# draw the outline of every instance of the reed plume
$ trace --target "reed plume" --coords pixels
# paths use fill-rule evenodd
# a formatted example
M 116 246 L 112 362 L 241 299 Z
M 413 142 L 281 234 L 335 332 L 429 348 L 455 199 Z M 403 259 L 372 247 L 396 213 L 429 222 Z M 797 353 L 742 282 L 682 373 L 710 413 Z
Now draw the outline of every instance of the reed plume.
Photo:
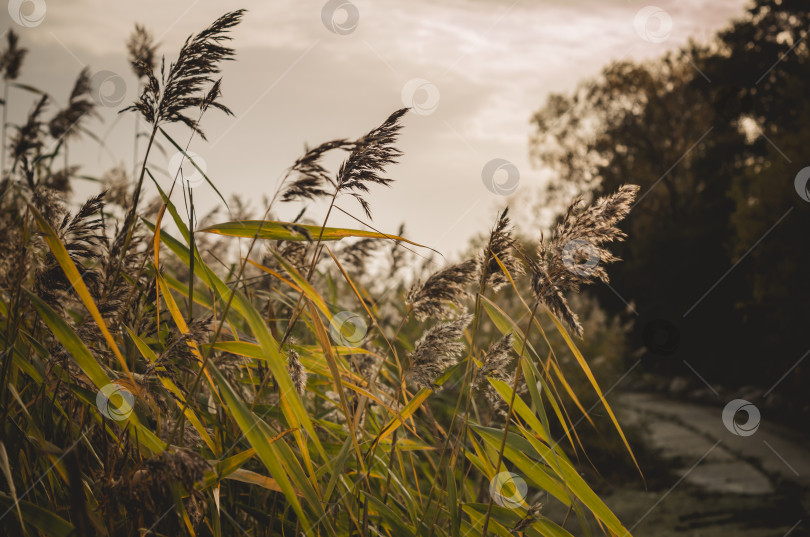
M 10 145 L 11 154 L 14 160 L 10 171 L 14 171 L 16 164 L 30 152 L 39 153 L 43 145 L 44 123 L 41 117 L 45 110 L 48 99 L 48 95 L 43 95 L 28 115 L 26 121 L 12 138 Z
M 292 383 L 299 395 L 303 395 L 306 391 L 307 377 L 307 372 L 300 360 L 298 353 L 294 349 L 290 348 L 288 351 L 288 362 L 287 367 Z
M 240 9 L 226 14 L 214 21 L 209 27 L 197 34 L 187 38 L 175 62 L 170 65 L 167 73 L 165 67 L 165 58 L 161 63 L 159 80 L 153 67 L 143 61 L 138 61 L 137 72 L 142 72 L 147 80 L 142 93 L 137 101 L 121 112 L 132 110 L 140 113 L 145 120 L 155 128 L 162 123 L 182 122 L 202 138 L 207 139 L 199 127 L 197 118 L 191 118 L 186 114 L 189 109 L 199 109 L 202 105 L 211 106 L 232 116 L 232 112 L 215 98 L 206 103 L 206 96 L 201 96 L 206 85 L 216 83 L 213 76 L 220 73 L 220 62 L 233 59 L 235 50 L 222 44 L 230 40 L 229 31 L 239 23 L 245 10 Z
M 488 401 L 494 405 L 500 404 L 502 402 L 496 391 L 487 381 L 487 377 L 491 377 L 505 382 L 511 379 L 513 373 L 509 369 L 510 364 L 514 361 L 515 357 L 512 352 L 513 348 L 513 336 L 512 332 L 508 332 L 502 338 L 490 345 L 489 349 L 486 351 L 482 366 L 477 376 L 476 386 L 479 390 L 483 390 Z
M 59 238 L 65 246 L 71 258 L 82 271 L 81 276 L 91 290 L 97 289 L 101 276 L 98 270 L 89 262 L 98 257 L 100 248 L 104 242 L 103 224 L 99 215 L 103 208 L 103 193 L 88 199 L 74 216 L 53 203 L 54 195 L 50 189 L 39 187 L 31 198 L 34 204 L 52 224 Z M 55 307 L 62 307 L 61 295 L 72 286 L 53 254 L 49 250 L 37 270 L 35 277 L 35 292 L 48 303 Z M 61 221 L 55 222 L 61 216 Z
M 350 193 L 360 204 L 367 217 L 371 219 L 370 206 L 363 196 L 369 189 L 369 185 L 376 184 L 387 186 L 391 184 L 394 180 L 380 176 L 387 166 L 395 163 L 402 154 L 395 146 L 402 125 L 400 121 L 409 108 L 402 108 L 389 116 L 383 124 L 368 133 L 357 141 L 349 156 L 339 169 L 337 176 L 337 193 Z
M 127 42 L 126 46 L 128 54 L 128 59 L 132 69 L 138 79 L 144 78 L 148 78 L 149 74 L 153 72 L 156 64 L 156 51 L 157 45 L 154 41 L 154 37 L 143 25 L 136 23 L 134 29 Z
M 83 119 L 95 115 L 94 111 L 96 104 L 91 98 L 91 89 L 89 68 L 85 67 L 78 76 L 75 82 L 67 104 L 63 109 L 59 110 L 49 123 L 49 133 L 56 140 L 69 139 L 75 137 L 79 131 Z
M 4 50 L 0 54 L 0 68 L 4 81 L 12 81 L 18 78 L 23 61 L 29 50 L 19 46 L 19 36 L 13 30 L 9 30 L 6 35 L 7 39 L 7 44 Z
M 415 345 L 410 358 L 410 369 L 407 375 L 419 388 L 432 388 L 437 378 L 449 368 L 457 363 L 459 354 L 465 350 L 465 344 L 460 339 L 472 319 L 472 315 L 464 314 L 453 321 L 438 324 L 430 328 Z
M 389 186 L 394 180 L 381 176 L 387 166 L 395 163 L 402 154 L 395 146 L 402 125 L 400 121 L 409 108 L 402 108 L 393 113 L 380 125 L 362 137 L 352 142 L 342 139 L 328 142 L 308 151 L 290 169 L 297 176 L 282 192 L 282 201 L 309 199 L 313 200 L 329 196 L 337 197 L 341 193 L 348 193 L 357 200 L 367 217 L 371 218 L 370 206 L 363 195 L 369 191 L 369 186 L 373 184 Z M 348 151 L 349 155 L 340 167 L 333 180 L 321 163 L 321 158 L 327 153 L 337 149 Z
M 127 513 L 132 521 L 156 527 L 156 531 L 177 535 L 181 534 L 183 526 L 181 519 L 176 515 L 164 517 L 168 510 L 175 505 L 178 491 L 174 487 L 180 485 L 189 495 L 183 502 L 193 522 L 199 522 L 203 514 L 202 507 L 205 495 L 195 490 L 195 486 L 211 468 L 204 458 L 192 451 L 186 449 L 172 448 L 144 461 L 136 466 L 122 469 L 120 476 L 115 478 L 111 476 L 102 484 L 104 501 L 101 508 L 105 511 L 119 509 L 123 505 L 127 507 Z
M 488 244 L 482 254 L 486 283 L 495 292 L 510 281 L 501 268 L 501 264 L 512 277 L 523 273 L 523 266 L 515 254 L 516 242 L 513 236 L 513 231 L 508 214 L 508 207 L 498 215 L 496 224 L 491 233 Z
M 340 149 L 349 150 L 353 147 L 354 143 L 345 139 L 339 139 L 326 142 L 311 149 L 305 149 L 305 153 L 295 161 L 288 172 L 288 176 L 295 178 L 284 188 L 281 194 L 281 201 L 286 202 L 308 200 L 313 200 L 331 195 L 336 185 L 332 179 L 329 172 L 322 163 L 323 157 L 332 151 Z M 332 190 L 326 190 L 331 184 Z
M 364 238 L 348 245 L 340 250 L 341 255 L 344 259 L 343 263 L 344 267 L 354 273 L 362 273 L 366 268 L 368 261 L 375 252 L 382 244 L 383 240 L 376 238 Z
M 480 264 L 479 259 L 470 259 L 461 263 L 452 265 L 433 274 L 423 283 L 418 281 L 411 287 L 406 298 L 413 314 L 417 320 L 423 320 L 427 318 L 446 318 L 451 315 L 455 309 L 462 309 L 463 301 L 467 294 L 465 287 L 476 280 L 479 274 Z
M 599 198 L 591 206 L 578 211 L 583 199 L 578 198 L 570 205 L 564 218 L 556 227 L 550 241 L 541 240 L 537 246 L 538 260 L 531 262 L 532 284 L 537 300 L 547 306 L 555 315 L 566 323 L 578 336 L 582 337 L 583 331 L 577 315 L 572 311 L 564 295 L 568 291 L 577 291 L 581 285 L 592 283 L 596 279 L 608 283 L 609 279 L 603 265 L 619 259 L 602 245 L 623 240 L 626 236 L 616 225 L 628 214 L 639 189 L 637 185 L 624 185 L 613 194 Z

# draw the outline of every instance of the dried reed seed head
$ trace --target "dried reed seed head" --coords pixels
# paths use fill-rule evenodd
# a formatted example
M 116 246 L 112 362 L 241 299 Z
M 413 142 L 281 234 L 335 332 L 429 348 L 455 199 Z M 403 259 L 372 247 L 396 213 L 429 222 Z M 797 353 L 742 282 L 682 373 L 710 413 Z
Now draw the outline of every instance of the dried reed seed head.
M 7 44 L 4 50 L 0 54 L 0 70 L 5 81 L 17 80 L 23 61 L 28 52 L 28 49 L 19 47 L 19 36 L 13 30 L 9 30 L 6 35 L 7 39 Z
M 510 331 L 497 341 L 491 344 L 485 355 L 482 366 L 480 370 L 477 382 L 479 389 L 485 387 L 489 386 L 486 377 L 492 377 L 501 380 L 507 380 L 513 374 L 508 370 L 510 363 L 515 359 L 512 353 L 513 347 L 513 334 Z
M 54 172 L 47 178 L 46 183 L 49 187 L 64 194 L 69 194 L 72 190 L 70 183 L 71 178 L 75 177 L 80 167 L 78 166 L 68 166 L 70 167 L 58 170 Z
M 563 293 L 569 291 L 577 291 L 581 285 L 588 284 L 597 279 L 607 283 L 609 276 L 602 265 L 618 260 L 612 253 L 602 246 L 610 242 L 623 240 L 626 235 L 616 226 L 629 212 L 639 189 L 638 185 L 623 185 L 615 193 L 600 198 L 583 210 L 577 210 L 582 201 L 578 197 L 570 206 L 564 218 L 556 227 L 550 241 L 541 240 L 538 246 L 538 261 L 532 263 L 532 285 L 537 298 L 570 327 L 578 336 L 582 336 L 583 330 L 577 316 L 571 309 Z M 587 260 L 582 259 L 581 247 Z
M 48 99 L 48 95 L 43 95 L 37 102 L 27 118 L 26 123 L 20 126 L 15 136 L 12 137 L 11 144 L 11 154 L 15 161 L 24 159 L 29 152 L 39 153 L 43 145 L 44 123 L 41 118 L 46 106 Z
M 402 266 L 405 260 L 407 250 L 402 246 L 401 241 L 398 240 L 393 242 L 390 249 L 390 257 L 391 261 L 389 273 L 389 277 L 393 277 Z M 405 224 L 401 223 L 396 235 L 404 238 L 405 230 Z
M 400 121 L 409 108 L 403 108 L 391 114 L 383 124 L 368 133 L 357 141 L 349 156 L 339 169 L 336 180 L 338 192 L 349 193 L 357 200 L 367 217 L 371 219 L 370 205 L 362 195 L 369 192 L 369 186 L 373 184 L 389 186 L 394 180 L 380 176 L 387 166 L 396 163 L 402 154 L 395 146 L 400 131 L 402 127 Z
M 181 122 L 190 128 L 205 140 L 205 134 L 199 129 L 198 120 L 187 115 L 187 110 L 214 107 L 230 115 L 231 111 L 217 100 L 219 93 L 219 87 L 213 76 L 220 73 L 220 62 L 234 59 L 235 50 L 222 44 L 230 39 L 228 32 L 239 23 L 245 10 L 236 10 L 222 16 L 200 33 L 188 37 L 180 51 L 176 62 L 171 64 L 167 73 L 165 67 L 165 60 L 161 61 L 160 80 L 155 73 L 154 69 L 145 64 L 141 64 L 147 80 L 142 93 L 137 101 L 122 111 L 133 110 L 141 113 L 145 120 L 155 127 L 161 123 Z M 212 85 L 203 96 L 204 88 L 208 83 Z
M 409 109 L 403 108 L 393 113 L 381 125 L 355 141 L 348 141 L 343 139 L 327 142 L 307 151 L 291 168 L 288 175 L 294 175 L 295 179 L 283 190 L 281 199 L 285 202 L 306 199 L 312 200 L 341 193 L 348 193 L 357 200 L 367 217 L 371 218 L 370 205 L 363 196 L 372 184 L 388 186 L 394 180 L 380 176 L 387 166 L 395 163 L 402 154 L 395 146 L 401 126 L 400 120 Z M 333 181 L 328 172 L 321 163 L 321 158 L 327 153 L 337 149 L 348 151 L 349 155 L 341 165 Z
M 287 366 L 290 377 L 295 388 L 299 395 L 303 395 L 306 391 L 307 377 L 307 371 L 301 362 L 298 354 L 294 349 L 290 348 L 288 351 L 288 362 Z
M 157 45 L 154 41 L 153 35 L 143 25 L 136 23 L 134 29 L 127 42 L 126 46 L 131 67 L 138 78 L 148 77 L 150 73 L 154 71 L 156 60 L 156 51 Z
M 201 495 L 194 487 L 211 469 L 210 465 L 198 454 L 187 449 L 173 448 L 130 468 L 123 468 L 119 478 L 104 484 L 104 505 L 111 509 L 120 509 L 120 506 L 126 506 L 128 518 L 135 520 L 141 518 L 152 521 L 161 520 L 166 524 L 155 525 L 161 532 L 172 531 L 178 534 L 182 531 L 178 517 L 163 517 L 175 504 L 173 484 L 177 483 L 192 496 L 184 501 L 185 508 L 193 507 Z
M 446 369 L 457 363 L 459 354 L 463 352 L 466 346 L 464 342 L 460 341 L 466 328 L 473 317 L 468 314 L 464 314 L 452 322 L 440 323 L 430 328 L 416 344 L 410 356 L 410 369 L 407 376 L 419 387 L 433 387 L 436 380 Z
M 340 250 L 340 256 L 343 257 L 343 265 L 347 270 L 358 273 L 365 271 L 368 260 L 383 243 L 383 240 L 375 238 L 365 238 L 348 244 Z
M 479 277 L 480 263 L 479 259 L 471 259 L 464 262 L 450 266 L 433 274 L 423 283 L 416 281 L 407 294 L 406 300 L 417 320 L 423 320 L 427 318 L 446 318 L 453 314 L 454 308 L 461 309 L 467 295 L 466 286 L 476 281 Z
M 123 165 L 119 165 L 105 172 L 102 177 L 102 187 L 105 192 L 105 198 L 108 204 L 114 204 L 122 208 L 128 208 L 131 201 L 130 192 L 130 180 L 126 170 Z
M 518 535 L 527 530 L 535 521 L 540 519 L 543 503 L 537 502 L 528 509 L 526 516 L 519 521 L 512 529 L 511 533 Z
M 514 370 L 510 370 L 515 357 L 513 353 L 513 334 L 509 332 L 496 342 L 492 343 L 486 353 L 476 384 L 476 388 L 483 391 L 484 396 L 493 408 L 498 408 L 504 405 L 503 399 L 488 381 L 488 377 L 494 378 L 501 381 L 510 382 L 514 374 Z M 519 390 L 525 387 L 525 381 L 519 386 Z
M 300 272 L 304 272 L 308 266 L 309 250 L 309 244 L 303 242 L 291 241 L 285 241 L 279 252 L 281 256 L 289 262 Z
M 104 248 L 108 242 L 100 215 L 104 206 L 103 193 L 88 199 L 74 216 L 51 203 L 49 190 L 37 187 L 31 201 L 50 222 L 74 263 L 79 267 L 81 276 L 93 296 L 102 315 L 107 315 L 120 309 L 122 305 L 119 301 L 120 294 L 107 295 L 104 291 Z M 64 292 L 70 288 L 71 284 L 50 249 L 44 249 L 44 255 L 36 269 L 34 279 L 34 291 L 44 300 L 57 309 L 62 309 L 66 297 Z
M 91 89 L 89 68 L 85 66 L 77 77 L 70 95 L 67 106 L 59 111 L 49 122 L 49 131 L 51 136 L 57 140 L 73 138 L 79 134 L 82 121 L 95 115 L 96 104 L 91 97 Z
M 482 254 L 482 259 L 486 261 L 485 272 L 487 285 L 495 291 L 510 282 L 508 278 L 501 267 L 501 263 L 513 277 L 524 272 L 523 266 L 515 253 L 516 242 L 513 236 L 513 229 L 508 214 L 508 207 L 499 214 L 496 224 L 491 233 L 488 244 Z
M 184 420 L 182 430 L 182 445 L 194 448 L 202 448 L 205 444 L 200 434 L 197 430 L 188 420 Z M 171 441 L 178 442 L 178 435 L 172 435 L 178 425 L 177 420 L 171 417 L 165 417 L 159 431 L 159 438 L 167 443 Z M 182 400 L 177 402 L 182 404 Z M 158 400 L 162 402 L 162 398 Z
M 369 381 L 371 380 L 372 376 L 376 371 L 380 362 L 379 356 L 384 356 L 384 351 L 375 345 L 368 348 L 368 352 L 363 354 L 356 354 L 351 356 L 350 363 L 352 364 L 355 371 L 359 376 Z
M 336 185 L 329 175 L 329 171 L 321 164 L 321 159 L 330 152 L 336 150 L 351 150 L 356 143 L 345 139 L 338 139 L 321 144 L 314 148 L 305 150 L 305 154 L 297 159 L 288 172 L 288 176 L 295 178 L 283 189 L 281 198 L 282 202 L 299 201 L 306 199 L 312 200 L 331 195 Z M 330 186 L 332 191 L 326 190 Z
M 62 196 L 54 189 L 45 185 L 38 185 L 33 189 L 31 197 L 31 202 L 34 206 L 54 227 L 60 219 L 65 215 L 66 210 L 62 201 Z

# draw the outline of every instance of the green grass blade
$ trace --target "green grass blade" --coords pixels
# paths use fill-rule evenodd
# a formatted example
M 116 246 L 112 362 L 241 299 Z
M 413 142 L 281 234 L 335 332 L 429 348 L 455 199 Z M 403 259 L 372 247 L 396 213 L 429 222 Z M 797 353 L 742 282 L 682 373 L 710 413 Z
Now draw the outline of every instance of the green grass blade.
M 245 220 L 243 221 L 231 221 L 209 226 L 198 231 L 235 237 L 252 238 L 258 234 L 258 238 L 263 239 L 294 241 L 312 241 L 321 235 L 321 226 L 275 221 Z M 421 247 L 425 246 L 399 236 L 372 231 L 344 228 L 324 227 L 321 241 L 333 241 L 351 237 L 389 239 L 395 241 L 400 241 Z

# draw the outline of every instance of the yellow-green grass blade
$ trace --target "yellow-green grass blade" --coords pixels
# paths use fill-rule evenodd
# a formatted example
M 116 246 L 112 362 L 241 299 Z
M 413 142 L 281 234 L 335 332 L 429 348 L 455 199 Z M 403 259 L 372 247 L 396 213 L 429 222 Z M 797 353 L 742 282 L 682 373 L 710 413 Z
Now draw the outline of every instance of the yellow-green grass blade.
M 429 388 L 421 388 L 413 397 L 400 412 L 398 416 L 394 417 L 382 430 L 375 439 L 372 448 L 383 439 L 390 435 L 397 429 L 409 418 L 413 415 L 416 411 L 427 399 L 434 391 Z
M 75 529 L 72 524 L 49 510 L 39 506 L 26 500 L 19 500 L 18 505 L 26 522 L 44 535 L 51 537 L 72 537 L 75 533 Z M 3 492 L 0 492 L 0 505 L 5 506 L 13 505 L 15 502 L 12 497 Z
M 367 397 L 392 413 L 396 413 L 392 405 L 393 401 L 384 399 L 385 394 L 381 392 L 380 397 L 373 394 L 366 389 L 358 385 L 363 379 L 352 372 L 344 369 L 340 371 L 342 385 L 347 388 L 363 396 Z M 212 345 L 214 349 L 237 355 L 265 361 L 266 358 L 260 346 L 254 343 L 242 341 L 221 341 Z M 320 361 L 315 360 L 312 356 L 321 356 L 326 362 L 323 352 L 315 352 L 311 346 L 293 346 L 300 354 L 302 362 L 308 372 L 331 378 L 331 370 Z M 341 352 L 350 353 L 353 348 L 345 347 L 336 347 Z
M 179 408 L 185 408 L 184 414 L 209 448 L 214 454 L 218 453 L 217 447 L 213 441 L 197 415 L 191 408 L 184 404 L 186 399 L 183 394 L 171 378 L 164 377 L 163 375 L 158 375 L 161 382 L 166 389 L 173 394 L 176 402 Z M 157 357 L 149 346 L 127 326 L 126 328 L 128 334 L 144 358 L 153 363 L 157 362 Z
M 276 481 L 290 505 L 301 521 L 307 531 L 310 527 L 309 521 L 304 512 L 287 474 L 280 461 L 279 453 L 257 422 L 258 418 L 251 412 L 226 380 L 216 368 L 212 367 L 211 372 L 231 416 L 237 424 L 250 445 L 256 450 L 256 454 Z
M 535 520 L 530 527 L 521 534 L 527 537 L 573 537 L 570 533 L 549 519 L 541 517 L 539 520 Z M 496 519 L 504 522 L 504 527 L 514 527 L 520 520 L 526 516 L 525 510 L 518 510 L 514 511 L 501 507 L 493 506 L 492 514 Z M 469 516 L 480 533 L 487 508 L 487 504 L 464 504 L 463 509 Z M 508 533 L 512 537 L 514 534 Z
M 162 295 L 172 318 L 180 332 L 186 336 L 189 332 L 189 328 L 172 295 L 169 287 L 165 280 L 160 273 L 156 271 L 155 275 Z M 214 383 L 209 371 L 204 362 L 204 359 L 198 345 L 193 339 L 188 339 L 187 345 L 192 353 L 197 359 L 201 367 L 204 367 L 203 372 L 208 380 L 210 385 L 214 388 Z
M 348 406 L 341 379 L 341 375 L 336 361 L 333 354 L 331 344 L 325 327 L 314 303 L 309 301 L 309 311 L 315 330 L 316 337 L 322 348 L 327 361 L 333 383 L 338 394 L 342 410 L 343 410 L 349 430 L 349 434 L 352 439 L 360 467 L 363 472 L 366 470 L 357 440 L 357 436 L 354 421 Z
M 643 474 L 626 437 L 612 409 L 607 401 L 592 372 L 588 364 L 565 328 L 556 317 L 547 309 L 548 316 L 552 320 L 579 364 L 604 406 L 613 424 L 640 474 Z
M 100 329 L 110 349 L 116 357 L 124 372 L 130 377 L 130 381 L 134 382 L 125 360 L 100 313 L 78 269 L 55 231 L 49 223 L 38 211 L 33 205 L 29 204 L 29 208 L 42 232 L 51 251 L 79 297 Z
M 410 536 L 415 536 L 416 534 L 413 529 L 405 524 L 400 516 L 374 496 L 362 490 L 362 494 L 369 503 L 369 513 L 376 512 L 384 521 L 383 527 L 387 527 L 393 530 L 393 535 L 405 537 Z
M 169 199 L 167 195 L 156 180 L 152 175 L 147 168 L 146 171 L 158 190 L 164 204 L 172 217 L 174 222 L 187 244 L 190 242 L 190 234 L 187 226 L 180 216 L 173 202 Z
M 104 370 L 70 326 L 43 301 L 31 292 L 26 290 L 28 296 L 41 318 L 51 330 L 68 353 L 73 357 L 77 364 L 99 390 L 112 382 Z M 154 453 L 164 449 L 165 443 L 140 423 L 135 413 L 131 412 L 127 419 L 137 430 L 137 440 Z
M 281 408 L 288 421 L 290 428 L 303 428 L 308 433 L 311 440 L 325 463 L 329 466 L 329 459 L 315 431 L 308 413 L 304 406 L 298 393 L 292 383 L 287 367 L 286 361 L 279 351 L 278 346 L 263 318 L 254 307 L 238 289 L 231 290 L 226 288 L 226 293 L 234 293 L 232 304 L 244 317 L 263 352 L 268 365 L 277 383 L 279 391 Z M 302 450 L 306 450 L 306 444 L 300 446 Z M 224 294 L 226 301 L 230 297 Z
M 425 246 L 396 235 L 370 231 L 345 228 L 324 227 L 277 221 L 245 220 L 225 222 L 206 227 L 198 231 L 236 237 L 251 238 L 257 236 L 261 239 L 296 241 L 313 241 L 320 236 L 322 241 L 334 241 L 349 237 L 378 238 L 404 242 L 421 247 Z
M 467 513 L 470 518 L 468 524 L 470 526 L 466 533 L 470 535 L 479 535 L 483 530 L 483 522 L 486 517 L 487 505 L 482 505 L 477 510 L 472 504 L 466 504 L 461 508 Z M 502 522 L 506 517 L 503 511 L 508 510 L 493 506 L 487 528 L 487 535 L 492 535 L 500 537 L 514 537 L 514 535 L 506 528 Z
M 511 331 L 514 335 L 513 342 L 513 348 L 519 356 L 523 351 L 523 346 L 524 334 L 511 317 L 498 306 L 486 297 L 482 296 L 481 300 L 485 310 L 495 326 L 504 334 Z M 572 430 L 565 425 L 568 421 L 563 414 L 563 412 L 555 398 L 550 395 L 546 381 L 539 377 L 548 396 L 548 399 L 557 418 L 562 426 L 564 427 L 566 436 L 573 448 L 575 446 L 574 441 L 570 433 Z M 539 361 L 537 353 L 529 341 L 526 345 L 529 352 L 529 356 L 533 356 Z
M 513 410 L 529 425 L 534 433 L 538 435 L 547 444 L 551 444 L 545 428 L 537 417 L 526 404 L 520 396 L 515 395 L 514 399 Z M 504 401 L 508 404 L 512 397 L 513 390 L 510 385 L 503 381 L 498 379 L 490 377 L 487 379 Z
M 572 505 L 571 493 L 566 490 L 566 485 L 558 471 L 528 456 L 533 450 L 526 441 L 509 432 L 504 450 L 504 457 L 511 462 L 521 475 L 539 488 L 546 491 L 566 505 Z M 495 450 L 499 450 L 503 432 L 473 424 L 469 424 L 471 428 L 479 435 L 486 445 Z M 492 469 L 493 474 L 486 476 L 491 480 L 494 476 L 494 467 Z
M 305 295 L 331 322 L 332 318 L 331 314 L 328 309 L 324 300 L 311 284 L 301 275 L 297 269 L 279 254 L 274 251 L 272 252 L 276 259 L 284 268 Z
M 324 525 L 331 535 L 335 535 L 329 519 L 325 515 L 321 501 L 300 466 L 297 457 L 281 438 L 290 431 L 275 435 L 264 421 L 253 413 L 216 368 L 212 368 L 212 372 L 231 415 L 252 447 L 256 449 L 256 453 L 283 492 L 291 506 L 299 517 L 305 530 L 312 528 L 312 522 L 306 516 L 297 496 L 300 492 L 306 503 L 304 505 L 315 514 L 316 522 Z
M 551 470 L 555 471 L 567 490 L 571 493 L 614 533 L 625 537 L 630 535 L 615 515 L 593 491 L 570 463 L 556 454 L 552 449 L 526 432 L 522 438 L 512 434 L 508 435 L 507 442 L 513 449 L 513 456 L 526 456 L 522 453 L 536 452 Z M 503 431 L 474 425 L 473 429 L 489 444 L 500 444 Z M 563 502 L 570 506 L 570 502 L 558 497 Z M 525 474 L 529 477 L 533 478 L 533 474 Z M 527 441 L 532 447 L 526 446 Z M 514 461 L 511 457 L 506 457 Z

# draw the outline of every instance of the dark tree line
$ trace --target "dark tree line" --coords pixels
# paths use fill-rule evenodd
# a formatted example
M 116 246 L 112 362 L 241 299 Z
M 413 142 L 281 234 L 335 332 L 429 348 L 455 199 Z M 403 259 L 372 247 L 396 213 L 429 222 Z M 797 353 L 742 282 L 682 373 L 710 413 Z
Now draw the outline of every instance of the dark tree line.
M 616 62 L 569 95 L 552 95 L 534 117 L 533 157 L 559 174 L 547 193 L 549 200 L 580 192 L 590 197 L 613 191 L 623 183 L 641 184 L 640 199 L 624 227 L 630 236 L 621 253 L 625 262 L 611 268 L 611 286 L 623 299 L 633 302 L 638 313 L 633 338 L 646 349 L 643 366 L 660 374 L 693 376 L 684 359 L 708 381 L 732 388 L 753 384 L 764 394 L 782 379 L 767 397 L 791 402 L 806 410 L 809 400 L 810 358 L 801 359 L 810 349 L 810 203 L 802 185 L 797 189 L 795 179 L 800 170 L 810 165 L 810 39 L 804 39 L 810 27 L 810 4 L 801 0 L 756 0 L 739 19 L 706 44 L 691 43 L 650 63 Z M 609 287 L 601 289 L 599 298 L 603 306 L 616 313 L 627 311 L 625 305 Z

